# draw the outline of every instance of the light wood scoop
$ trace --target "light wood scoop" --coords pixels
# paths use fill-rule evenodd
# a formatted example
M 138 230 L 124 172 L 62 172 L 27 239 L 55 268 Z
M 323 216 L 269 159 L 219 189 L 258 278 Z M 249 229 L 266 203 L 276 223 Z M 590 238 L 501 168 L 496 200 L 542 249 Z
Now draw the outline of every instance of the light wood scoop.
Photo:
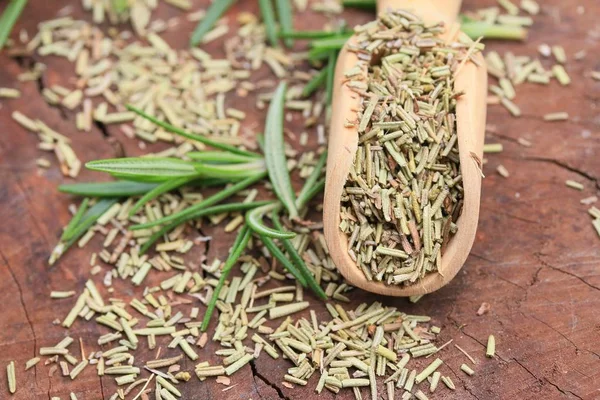
M 339 229 L 340 221 L 341 196 L 358 146 L 358 133 L 356 127 L 345 127 L 345 122 L 357 120 L 356 111 L 360 109 L 360 97 L 346 86 L 344 73 L 357 63 L 356 55 L 344 48 L 340 53 L 336 66 L 331 124 L 329 139 L 324 208 L 324 233 L 331 257 L 340 272 L 350 284 L 370 292 L 392 296 L 409 296 L 426 294 L 437 290 L 454 278 L 465 262 L 474 241 L 478 222 L 481 184 L 481 172 L 477 161 L 482 159 L 486 114 L 487 75 L 484 61 L 480 54 L 476 56 L 479 66 L 471 62 L 464 64 L 455 80 L 455 90 L 465 92 L 459 99 L 456 107 L 458 142 L 464 191 L 464 203 L 461 215 L 456 222 L 459 230 L 450 238 L 442 257 L 441 268 L 436 272 L 431 272 L 411 285 L 388 285 L 382 282 L 367 280 L 362 271 L 348 254 L 348 237 Z M 427 23 L 444 22 L 447 27 L 446 39 L 455 39 L 459 31 L 456 19 L 462 0 L 378 0 L 378 12 L 388 9 L 405 9 L 419 16 Z

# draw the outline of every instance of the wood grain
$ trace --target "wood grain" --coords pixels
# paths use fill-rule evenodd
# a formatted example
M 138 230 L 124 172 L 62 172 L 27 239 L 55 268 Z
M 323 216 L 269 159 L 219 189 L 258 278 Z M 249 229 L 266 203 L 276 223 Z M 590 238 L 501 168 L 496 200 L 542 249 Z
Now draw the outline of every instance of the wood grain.
M 458 384 L 455 392 L 441 390 L 433 399 L 598 399 L 600 375 L 600 273 L 600 243 L 579 200 L 600 190 L 600 120 L 598 116 L 600 84 L 586 75 L 592 70 L 600 70 L 597 54 L 600 34 L 596 16 L 600 14 L 600 3 L 595 0 L 580 0 L 577 5 L 586 8 L 581 14 L 572 2 L 546 0 L 526 44 L 487 43 L 490 48 L 520 54 L 534 54 L 540 43 L 563 44 L 570 59 L 566 67 L 574 82 L 567 91 L 554 83 L 547 87 L 526 84 L 518 88 L 517 102 L 525 116 L 514 120 L 501 106 L 490 107 L 488 121 L 497 131 L 488 135 L 488 142 L 504 143 L 505 152 L 487 157 L 479 227 L 474 247 L 464 268 L 450 284 L 414 305 L 400 299 L 379 298 L 356 290 L 353 304 L 378 300 L 393 304 L 411 313 L 431 315 L 435 324 L 442 327 L 441 342 L 452 339 L 477 359 L 476 374 L 469 378 L 458 370 L 466 358 L 450 347 L 443 352 L 443 370 Z M 72 390 L 81 400 L 107 398 L 116 390 L 112 378 L 98 378 L 92 368 L 86 369 L 74 382 L 57 375 L 48 378 L 48 368 L 41 364 L 25 373 L 23 363 L 35 355 L 40 347 L 56 344 L 67 332 L 51 322 L 66 315 L 73 300 L 49 300 L 50 290 L 81 290 L 89 275 L 90 252 L 102 246 L 96 239 L 85 249 L 74 248 L 51 270 L 46 260 L 69 217 L 66 207 L 74 200 L 56 191 L 56 185 L 69 181 L 61 175 L 53 158 L 51 169 L 39 172 L 34 160 L 43 155 L 36 147 L 38 139 L 13 122 L 9 114 L 17 109 L 45 120 L 52 127 L 70 137 L 81 161 L 114 156 L 117 150 L 131 156 L 143 153 L 136 141 L 127 140 L 117 128 L 81 133 L 74 131 L 74 114 L 46 106 L 39 94 L 40 88 L 57 83 L 68 84 L 72 66 L 53 57 L 42 60 L 49 66 L 40 82 L 15 84 L 15 78 L 32 59 L 12 60 L 0 52 L 0 87 L 18 87 L 24 94 L 19 100 L 0 100 L 0 299 L 0 367 L 16 360 L 18 389 L 14 399 L 47 399 L 56 395 L 65 400 Z M 223 386 L 211 381 L 180 384 L 185 399 L 334 399 L 330 393 L 314 394 L 315 377 L 306 388 L 289 389 L 280 384 L 289 363 L 262 357 L 232 377 L 233 390 L 223 393 Z M 52 17 L 62 8 L 72 2 L 75 16 L 90 19 L 79 10 L 79 1 L 56 0 L 52 1 L 31 1 L 15 29 L 27 29 L 31 35 L 39 22 Z M 250 118 L 242 131 L 249 136 L 262 131 L 264 112 L 255 110 L 253 97 L 231 100 L 229 105 L 249 112 Z M 76 322 L 69 333 L 76 338 L 81 337 L 88 351 L 97 350 L 96 337 L 108 331 L 91 323 Z M 206 250 L 209 258 L 224 257 L 233 238 L 218 228 L 203 232 L 215 236 L 209 248 L 190 255 L 190 261 Z M 177 29 L 165 33 L 166 40 L 175 47 L 184 48 L 193 24 L 182 19 Z M 327 18 L 308 12 L 295 18 L 296 29 L 317 29 Z M 540 118 L 544 113 L 566 110 L 572 116 L 568 122 L 548 123 Z M 485 341 L 490 332 L 496 335 L 498 359 L 485 360 Z M 253 1 L 241 1 L 226 15 L 233 21 L 239 11 L 259 12 Z M 114 281 L 115 292 L 125 298 L 139 293 L 128 282 Z M 374 15 L 359 11 L 345 14 L 351 23 L 368 22 Z M 165 19 L 181 14 L 173 8 L 162 4 L 155 15 Z M 564 187 L 565 179 L 576 179 L 587 187 L 583 193 Z M 465 0 L 464 9 L 494 4 L 493 0 Z M 212 354 L 217 347 L 210 345 L 200 353 L 201 360 L 218 361 Z M 508 180 L 497 175 L 494 171 L 500 162 L 512 173 Z M 489 314 L 477 317 L 476 310 L 483 301 L 493 306 Z M 136 352 L 139 362 L 155 357 L 144 346 Z M 107 179 L 101 175 L 84 170 L 78 180 Z M 287 127 L 297 134 L 303 130 L 300 119 L 295 119 Z M 6 378 L 0 379 L 0 399 L 8 398 Z M 206 50 L 222 56 L 221 43 L 212 43 Z M 581 61 L 573 61 L 573 53 L 585 49 L 589 55 Z M 522 136 L 535 144 L 526 149 L 515 142 Z M 315 305 L 318 316 L 327 316 L 323 306 Z M 193 364 L 186 359 L 181 366 L 191 371 Z M 352 393 L 343 393 L 338 399 L 352 399 Z M 194 1 L 195 9 L 209 1 Z M 159 281 L 163 278 L 157 274 L 149 278 Z

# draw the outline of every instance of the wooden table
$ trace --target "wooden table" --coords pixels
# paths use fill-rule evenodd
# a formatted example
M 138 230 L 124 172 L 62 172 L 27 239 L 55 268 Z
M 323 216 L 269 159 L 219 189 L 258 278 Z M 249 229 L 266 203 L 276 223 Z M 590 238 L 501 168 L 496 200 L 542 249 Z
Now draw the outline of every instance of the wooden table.
M 450 346 L 443 354 L 446 365 L 443 370 L 458 384 L 455 393 L 441 388 L 432 398 L 459 399 L 600 399 L 600 242 L 579 199 L 596 194 L 600 188 L 600 125 L 597 106 L 600 102 L 600 83 L 589 78 L 590 70 L 599 70 L 600 2 L 593 0 L 568 1 L 546 0 L 527 43 L 488 43 L 489 48 L 532 56 L 541 43 L 564 45 L 570 59 L 566 67 L 574 82 L 566 90 L 554 82 L 548 87 L 527 84 L 518 88 L 517 104 L 524 110 L 522 119 L 511 118 L 500 106 L 489 107 L 489 123 L 494 129 L 487 141 L 504 144 L 504 153 L 487 156 L 479 230 L 473 251 L 461 273 L 448 286 L 413 305 L 402 299 L 378 298 L 408 312 L 429 315 L 442 328 L 441 343 L 451 339 L 477 359 L 476 374 L 470 378 L 458 370 L 466 358 Z M 24 373 L 23 365 L 42 346 L 52 346 L 65 335 L 65 330 L 51 321 L 65 316 L 75 300 L 49 300 L 50 290 L 81 290 L 89 274 L 89 254 L 102 245 L 94 242 L 85 249 L 73 249 L 53 268 L 48 267 L 47 258 L 69 216 L 67 207 L 73 200 L 55 190 L 58 184 L 69 181 L 61 175 L 54 160 L 50 169 L 39 171 L 34 160 L 41 156 L 35 135 L 25 131 L 9 117 L 15 109 L 40 118 L 72 139 L 75 151 L 84 161 L 124 154 L 141 155 L 137 142 L 127 139 L 116 129 L 80 133 L 74 130 L 74 114 L 48 106 L 39 95 L 42 88 L 59 83 L 67 85 L 73 73 L 70 64 L 55 58 L 44 58 L 48 68 L 39 82 L 15 83 L 15 77 L 36 58 L 10 59 L 4 50 L 0 55 L 0 87 L 18 87 L 24 94 L 19 100 L 0 100 L 0 264 L 0 366 L 16 359 L 18 391 L 14 399 L 67 398 L 71 390 L 81 399 L 108 398 L 114 391 L 114 382 L 110 377 L 98 378 L 93 368 L 89 368 L 73 382 L 56 372 L 52 378 L 43 364 Z M 315 377 L 306 388 L 287 389 L 280 383 L 289 363 L 263 356 L 231 378 L 235 388 L 222 394 L 223 386 L 211 380 L 202 383 L 194 379 L 181 387 L 185 399 L 265 399 L 334 398 L 327 390 L 319 397 L 313 392 Z M 16 27 L 33 33 L 38 22 L 52 18 L 58 11 L 72 2 L 74 16 L 90 19 L 80 9 L 78 0 L 31 1 Z M 88 350 L 98 350 L 94 340 L 107 331 L 93 323 L 76 322 L 69 333 L 82 339 Z M 217 228 L 207 233 L 216 236 L 208 250 L 208 258 L 225 257 L 232 238 Z M 253 98 L 233 102 L 232 106 L 252 112 L 248 131 L 261 131 L 265 112 L 256 112 Z M 185 47 L 192 24 L 183 19 L 178 29 L 164 35 L 174 47 Z M 317 28 L 326 20 L 322 15 L 307 13 L 296 19 L 296 29 Z M 484 356 L 485 341 L 492 332 L 497 338 L 497 359 L 487 361 Z M 568 122 L 544 123 L 542 114 L 565 110 L 572 116 Z M 135 294 L 129 281 L 115 281 L 114 288 L 121 298 Z M 228 14 L 229 18 L 243 10 L 259 13 L 253 1 L 241 1 Z M 347 12 L 351 23 L 365 22 L 374 17 L 370 12 Z M 155 15 L 165 19 L 181 13 L 163 4 Z M 583 193 L 566 187 L 564 180 L 574 179 L 586 185 Z M 512 175 L 507 180 L 494 173 L 498 164 L 504 165 Z M 465 9 L 494 3 L 490 1 L 465 0 Z M 482 301 L 492 304 L 488 315 L 475 315 Z M 154 353 L 143 349 L 136 351 L 138 361 L 153 358 Z M 354 292 L 356 303 L 375 300 L 369 294 Z M 217 346 L 209 345 L 200 358 L 217 361 L 212 354 Z M 100 175 L 82 171 L 78 181 L 98 179 Z M 8 399 L 6 378 L 1 377 L 0 398 Z M 212 43 L 206 50 L 221 55 L 221 43 Z M 517 138 L 526 138 L 534 144 L 529 149 L 518 144 Z M 588 56 L 576 62 L 572 54 L 585 49 Z M 185 358 L 181 366 L 191 371 L 194 364 Z M 301 127 L 291 124 L 287 128 L 299 134 Z M 324 306 L 316 305 L 319 315 L 325 316 Z M 352 398 L 350 391 L 337 398 Z M 208 1 L 196 1 L 196 9 Z

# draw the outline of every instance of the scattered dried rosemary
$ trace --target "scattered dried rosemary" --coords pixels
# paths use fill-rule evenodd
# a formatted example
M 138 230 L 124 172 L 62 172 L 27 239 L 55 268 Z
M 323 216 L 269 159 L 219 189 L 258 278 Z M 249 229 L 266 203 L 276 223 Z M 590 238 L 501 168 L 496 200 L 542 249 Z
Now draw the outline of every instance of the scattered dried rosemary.
M 438 271 L 444 246 L 457 228 L 455 223 L 461 212 L 463 194 L 457 141 L 455 107 L 459 95 L 453 88 L 453 72 L 480 47 L 465 37 L 464 42 L 446 43 L 439 36 L 445 31 L 442 24 L 427 26 L 417 16 L 398 9 L 381 15 L 378 20 L 356 28 L 357 40 L 349 49 L 359 56 L 358 64 L 346 72 L 349 87 L 363 98 L 357 124 L 359 138 L 357 151 L 342 197 L 341 230 L 349 236 L 349 253 L 368 279 L 393 284 L 413 284 L 428 273 Z

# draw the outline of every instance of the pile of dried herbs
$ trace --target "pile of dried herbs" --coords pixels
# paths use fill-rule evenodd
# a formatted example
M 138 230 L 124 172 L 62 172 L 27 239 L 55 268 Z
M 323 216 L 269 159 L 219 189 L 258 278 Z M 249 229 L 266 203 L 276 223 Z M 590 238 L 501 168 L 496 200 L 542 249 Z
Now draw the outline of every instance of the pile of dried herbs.
M 106 183 L 79 183 L 61 186 L 62 191 L 83 197 L 53 254 L 53 263 L 70 245 L 86 246 L 101 237 L 102 249 L 90 257 L 90 278 L 83 289 L 61 288 L 49 295 L 56 300 L 75 297 L 71 311 L 59 321 L 66 328 L 92 320 L 108 329 L 94 344 L 80 341 L 79 352 L 71 349 L 72 337 L 39 349 L 39 355 L 26 362 L 25 369 L 34 368 L 43 356 L 51 371 L 72 379 L 94 367 L 98 376 L 115 376 L 116 391 L 110 398 L 146 398 L 151 391 L 164 400 L 182 396 L 179 385 L 191 378 L 191 373 L 181 369 L 184 355 L 197 363 L 192 370 L 201 381 L 211 377 L 228 386 L 234 373 L 266 352 L 273 359 L 285 358 L 293 364 L 283 378 L 285 386 L 315 384 L 317 392 L 351 390 L 359 400 L 367 389 L 372 399 L 379 398 L 376 377 L 383 377 L 388 398 L 425 399 L 442 382 L 451 390 L 456 388 L 441 359 L 412 360 L 432 356 L 449 344 L 438 345 L 439 330 L 427 316 L 410 315 L 378 303 L 345 308 L 353 289 L 341 280 L 328 254 L 319 222 L 304 221 L 310 200 L 323 188 L 324 151 L 299 153 L 286 143 L 283 126 L 291 113 L 301 113 L 307 130 L 317 131 L 319 145 L 325 144 L 323 110 L 329 104 L 336 53 L 350 34 L 343 24 L 327 31 L 295 32 L 290 25 L 291 4 L 287 0 L 260 1 L 262 23 L 251 13 L 239 13 L 237 35 L 224 41 L 225 57 L 219 60 L 199 49 L 173 50 L 159 35 L 178 24 L 178 19 L 150 21 L 156 1 L 145 0 L 104 2 L 82 1 L 98 20 L 129 21 L 143 41 L 131 42 L 130 31 L 105 33 L 94 24 L 65 17 L 43 23 L 31 41 L 21 32 L 26 53 L 63 57 L 74 63 L 77 84 L 68 88 L 57 85 L 45 88 L 43 95 L 48 104 L 77 112 L 76 129 L 86 132 L 96 125 L 118 124 L 127 138 L 139 140 L 140 148 L 158 141 L 171 145 L 163 151 L 133 159 L 101 160 L 88 163 L 89 168 L 109 173 L 118 180 Z M 353 245 L 363 246 L 370 259 L 385 266 L 404 263 L 405 267 L 366 269 L 375 278 L 396 283 L 408 282 L 435 268 L 460 208 L 461 191 L 453 113 L 456 96 L 452 87 L 452 73 L 473 44 L 466 41 L 449 46 L 436 40 L 442 26 L 424 26 L 412 15 L 398 11 L 357 29 L 363 38 L 354 49 L 368 62 L 374 54 L 383 61 L 371 67 L 371 84 L 358 80 L 361 65 L 347 74 L 365 104 L 359 124 L 361 144 L 351 187 L 346 187 L 348 226 L 359 223 Z M 269 105 L 262 153 L 242 136 L 245 112 L 225 106 L 229 95 L 242 96 L 266 89 L 258 94 L 258 109 Z M 193 229 L 225 222 L 224 232 L 238 232 L 227 260 L 188 260 L 186 254 L 209 239 Z M 189 20 L 202 20 L 192 37 L 192 44 L 208 42 L 229 33 L 229 26 L 218 19 L 234 1 L 215 1 L 209 10 L 186 15 Z M 60 159 L 69 138 L 44 128 L 44 123 L 16 114 L 15 119 L 40 136 L 41 148 L 55 151 L 66 175 L 76 176 L 80 163 L 76 157 Z M 528 19 L 505 18 L 501 12 L 489 11 L 469 16 L 481 28 L 522 40 Z M 144 289 L 140 299 L 115 291 L 112 281 L 125 278 Z M 295 39 L 312 39 L 309 53 L 289 53 L 279 47 L 279 36 L 287 46 Z M 316 315 L 305 287 L 328 300 L 326 317 Z M 208 341 L 219 342 L 220 363 L 200 361 Z M 294 69 L 306 60 L 316 63 L 327 59 L 327 67 L 309 74 Z M 252 73 L 265 64 L 284 85 L 272 80 L 258 81 Z M 16 392 L 19 373 L 12 362 L 7 369 L 10 393 Z M 142 346 L 158 350 L 154 360 L 140 361 L 135 352 Z M 301 191 L 292 190 L 289 169 L 306 179 Z M 339 3 L 323 2 L 311 5 L 314 10 L 340 12 Z M 519 57 L 514 64 L 506 63 L 506 74 L 510 77 L 529 62 Z M 42 63 L 21 76 L 23 81 L 34 80 L 44 71 Z M 373 231 L 363 230 L 360 216 L 375 220 Z M 383 33 L 393 26 L 402 26 L 400 39 Z M 489 336 L 486 356 L 494 356 L 495 339 Z M 162 344 L 181 353 L 165 358 Z M 164 0 L 186 10 L 187 0 Z M 15 98 L 19 92 L 0 90 L 0 97 Z M 500 4 L 510 16 L 515 12 L 508 0 Z M 532 0 L 521 2 L 533 14 L 537 6 Z M 472 376 L 473 365 L 462 364 L 461 370 Z M 221 188 L 216 194 L 206 196 L 207 186 Z M 534 68 L 526 78 L 533 82 L 540 71 Z M 299 142 L 304 147 L 309 133 L 301 132 Z M 591 208 L 597 230 L 600 213 Z M 212 322 L 215 328 L 210 337 L 206 331 Z M 295 1 L 298 10 L 307 2 Z M 266 187 L 275 194 L 263 196 Z
M 393 284 L 413 284 L 426 275 L 439 269 L 443 249 L 457 228 L 455 223 L 461 214 L 463 193 L 457 137 L 455 108 L 457 99 L 461 94 L 454 91 L 454 74 L 480 47 L 468 39 L 448 44 L 439 36 L 446 30 L 442 24 L 427 26 L 416 16 L 401 9 L 381 14 L 378 20 L 356 28 L 356 44 L 348 47 L 360 57 L 358 63 L 345 73 L 348 87 L 361 96 L 362 108 L 358 116 L 358 149 L 343 192 L 340 230 L 348 236 L 348 252 L 368 279 Z

